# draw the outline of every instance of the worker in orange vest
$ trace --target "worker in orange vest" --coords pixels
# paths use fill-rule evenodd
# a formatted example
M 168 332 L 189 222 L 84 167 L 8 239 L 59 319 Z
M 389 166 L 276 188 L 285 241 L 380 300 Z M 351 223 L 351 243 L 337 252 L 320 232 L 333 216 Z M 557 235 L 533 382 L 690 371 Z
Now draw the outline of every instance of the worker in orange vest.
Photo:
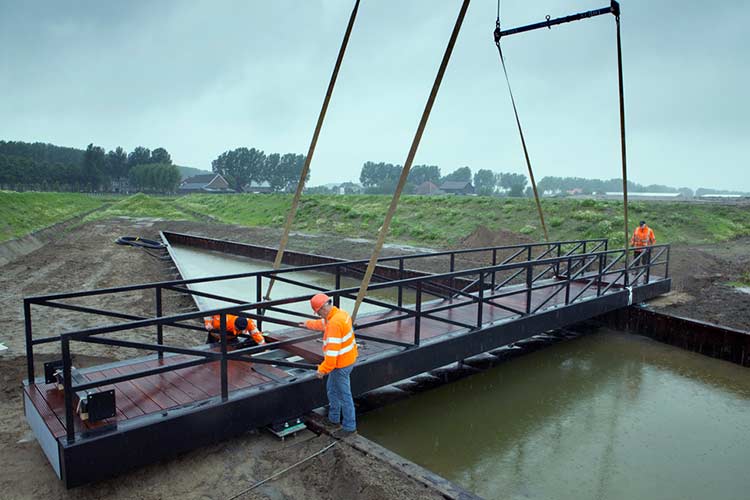
M 350 377 L 358 352 L 353 330 L 352 319 L 348 313 L 332 305 L 331 298 L 324 294 L 317 294 L 311 300 L 311 306 L 313 310 L 321 319 L 317 320 L 308 320 L 298 325 L 311 330 L 323 331 L 323 346 L 324 360 L 318 365 L 316 375 L 319 379 L 328 375 L 326 386 L 329 403 L 329 421 L 334 424 L 341 424 L 344 434 L 350 434 L 356 432 L 356 416 L 350 384 Z
M 241 334 L 250 334 L 258 346 L 266 343 L 262 333 L 257 329 L 253 320 L 246 318 L 228 314 L 226 317 L 227 340 L 234 340 Z M 208 332 L 207 343 L 214 343 L 220 341 L 220 326 L 221 316 L 218 314 L 213 316 L 204 317 L 204 326 Z
M 651 228 L 647 226 L 645 221 L 641 220 L 638 227 L 634 231 L 630 244 L 634 249 L 634 264 L 637 266 L 646 266 L 650 264 L 650 251 L 649 246 L 654 245 L 656 241 L 654 232 Z M 646 279 L 644 274 L 644 276 L 644 282 Z

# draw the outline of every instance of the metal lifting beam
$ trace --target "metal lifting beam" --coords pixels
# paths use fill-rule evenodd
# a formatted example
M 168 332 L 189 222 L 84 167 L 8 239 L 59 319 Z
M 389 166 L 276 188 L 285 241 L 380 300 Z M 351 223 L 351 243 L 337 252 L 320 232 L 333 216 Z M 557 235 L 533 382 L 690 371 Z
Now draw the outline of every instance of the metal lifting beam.
M 506 30 L 497 30 L 495 34 L 496 42 L 502 37 L 543 28 L 551 28 L 552 26 L 608 14 L 612 14 L 618 18 L 620 14 L 620 7 L 617 1 L 612 0 L 610 6 L 554 19 L 550 19 L 550 16 L 547 16 L 545 21 Z

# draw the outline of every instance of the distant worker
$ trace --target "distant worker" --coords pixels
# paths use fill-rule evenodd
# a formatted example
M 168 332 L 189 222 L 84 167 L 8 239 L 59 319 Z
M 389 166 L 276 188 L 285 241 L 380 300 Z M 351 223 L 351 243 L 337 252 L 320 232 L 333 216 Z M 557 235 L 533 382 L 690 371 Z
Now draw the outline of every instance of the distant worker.
M 317 294 L 310 301 L 312 309 L 322 319 L 318 320 L 309 320 L 298 325 L 312 330 L 323 331 L 323 346 L 324 360 L 317 368 L 316 377 L 321 378 L 328 375 L 326 386 L 329 403 L 329 409 L 328 420 L 334 424 L 341 424 L 343 433 L 348 434 L 356 432 L 356 420 L 355 409 L 350 384 L 350 375 L 353 369 L 358 353 L 356 341 L 354 336 L 351 316 L 346 312 L 332 305 L 331 298 L 324 294 Z
M 250 319 L 228 314 L 226 317 L 227 340 L 235 340 L 242 334 L 250 334 L 258 346 L 266 343 L 262 333 L 256 327 L 255 323 Z M 220 341 L 220 315 L 204 317 L 204 326 L 208 332 L 207 343 L 215 343 Z
M 634 231 L 630 244 L 634 249 L 634 266 L 648 266 L 650 263 L 650 251 L 649 246 L 654 245 L 656 241 L 654 232 L 651 228 L 647 226 L 645 221 L 641 220 L 638 227 Z M 644 275 L 644 283 L 646 282 L 645 273 Z

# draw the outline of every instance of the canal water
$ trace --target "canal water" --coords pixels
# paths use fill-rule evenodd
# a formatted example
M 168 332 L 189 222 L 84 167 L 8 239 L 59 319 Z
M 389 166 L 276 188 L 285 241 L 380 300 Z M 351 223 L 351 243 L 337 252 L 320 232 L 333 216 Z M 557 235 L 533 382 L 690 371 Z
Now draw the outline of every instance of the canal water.
M 239 256 L 175 245 L 172 251 L 184 279 L 190 279 L 252 272 L 272 269 L 272 263 Z M 252 277 L 192 284 L 190 288 L 199 291 L 250 302 L 256 302 L 256 279 Z M 286 278 L 330 289 L 335 289 L 335 276 L 330 273 L 304 271 L 284 274 Z M 271 293 L 272 299 L 277 299 L 314 294 L 312 289 L 276 281 Z M 198 307 L 202 310 L 229 306 L 235 304 L 219 300 L 195 296 Z M 371 292 L 369 296 L 386 302 L 395 303 L 397 299 L 396 288 Z M 287 309 L 311 314 L 309 302 L 305 301 L 282 306 Z M 342 288 L 359 286 L 361 280 L 342 276 L 341 283 Z M 385 308 L 363 303 L 360 309 L 361 314 L 378 311 L 385 311 Z M 414 291 L 404 289 L 403 298 L 405 304 L 414 303 Z M 273 317 L 300 322 L 302 318 L 295 316 L 272 312 Z M 263 331 L 274 331 L 288 327 L 265 322 Z M 341 307 L 349 311 L 353 310 L 354 300 L 342 298 Z M 263 279 L 262 294 L 266 292 L 269 280 Z
M 521 499 L 750 499 L 750 370 L 630 334 L 602 330 L 597 333 L 550 346 L 481 373 L 398 402 L 360 416 L 359 427 L 361 434 L 486 498 Z
M 478 374 L 359 416 L 359 430 L 363 435 L 486 498 L 529 499 L 750 499 L 750 370 L 633 335 L 603 329 L 597 333 L 553 345 Z M 178 246 L 172 247 L 185 279 L 270 269 L 270 263 Z M 254 278 L 199 284 L 196 289 L 252 302 L 256 297 Z M 306 272 L 290 275 L 294 279 L 328 288 L 335 288 L 331 274 Z M 278 298 L 309 294 L 307 289 L 277 281 L 272 296 Z M 217 300 L 198 298 L 201 310 L 228 305 Z M 380 291 L 377 298 L 395 302 L 395 292 Z M 307 302 L 287 307 L 309 313 Z M 357 286 L 359 280 L 344 278 L 343 286 Z M 364 303 L 362 312 L 381 309 Z M 350 309 L 353 301 L 342 300 L 342 307 Z M 275 326 L 266 323 L 263 330 L 273 330 Z M 405 293 L 406 303 L 414 299 Z

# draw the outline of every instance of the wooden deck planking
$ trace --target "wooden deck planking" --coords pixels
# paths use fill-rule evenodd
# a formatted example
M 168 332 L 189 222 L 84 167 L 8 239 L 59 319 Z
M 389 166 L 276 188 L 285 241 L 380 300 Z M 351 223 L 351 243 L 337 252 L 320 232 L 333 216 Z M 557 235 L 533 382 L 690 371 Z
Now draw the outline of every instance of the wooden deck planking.
M 52 435 L 57 438 L 65 435 L 65 428 L 61 421 L 51 408 L 44 397 L 35 384 L 32 384 L 24 387 L 24 391 L 28 395 L 31 402 L 36 409 Z

